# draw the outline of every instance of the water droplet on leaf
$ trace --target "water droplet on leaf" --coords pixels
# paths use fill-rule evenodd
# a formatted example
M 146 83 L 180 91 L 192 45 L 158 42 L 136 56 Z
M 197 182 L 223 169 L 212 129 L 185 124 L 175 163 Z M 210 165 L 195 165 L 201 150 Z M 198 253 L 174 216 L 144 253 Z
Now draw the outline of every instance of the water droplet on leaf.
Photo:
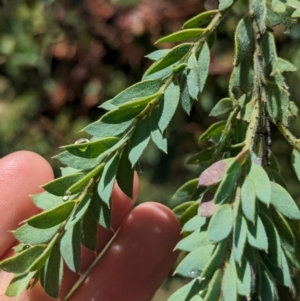
M 68 201 L 69 198 L 71 194 L 70 192 L 66 192 L 63 198 L 63 201 Z
M 28 245 L 24 245 L 22 249 L 23 250 L 29 249 L 31 246 L 27 244 Z
M 81 138 L 77 140 L 76 140 L 75 144 L 88 143 L 89 141 L 89 139 L 85 138 Z
M 192 269 L 189 273 L 189 274 L 192 278 L 196 278 L 199 279 L 200 277 L 201 271 L 198 269 Z

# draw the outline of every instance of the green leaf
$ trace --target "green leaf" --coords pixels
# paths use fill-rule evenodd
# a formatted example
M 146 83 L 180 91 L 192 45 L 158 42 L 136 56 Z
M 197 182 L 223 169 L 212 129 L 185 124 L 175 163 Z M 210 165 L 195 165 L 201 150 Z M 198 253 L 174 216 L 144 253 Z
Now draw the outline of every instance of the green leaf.
M 203 300 L 199 295 L 195 295 L 192 299 L 189 300 L 191 301 L 203 301 Z
M 61 177 L 50 182 L 43 186 L 44 189 L 50 193 L 59 196 L 64 196 L 66 193 L 69 187 L 71 186 L 82 179 L 85 175 L 84 173 L 80 172 L 67 176 Z
M 288 31 L 290 30 L 295 23 L 295 20 L 291 18 L 291 17 L 295 10 L 294 8 L 287 6 L 285 11 L 283 12 L 279 12 L 275 11 L 271 5 L 267 1 L 267 20 L 269 24 L 271 27 L 275 26 L 279 24 L 283 24 L 287 30 Z
M 188 68 L 188 64 L 186 63 L 180 63 L 180 64 L 173 66 L 172 67 L 172 68 L 174 75 L 177 75 L 184 72 L 184 71 L 188 69 L 187 66 Z
M 273 209 L 272 212 L 273 221 L 280 237 L 282 247 L 290 252 L 296 252 L 296 236 L 293 230 L 288 222 L 280 212 L 279 212 L 275 209 Z
M 206 218 L 202 217 L 198 215 L 195 216 L 183 225 L 182 231 L 184 231 L 189 232 L 194 231 L 198 229 L 200 232 L 201 227 L 206 223 Z
M 285 216 L 291 219 L 299 220 L 300 218 L 300 213 L 299 209 L 290 195 L 285 189 L 276 183 L 275 182 L 271 182 L 271 192 L 272 190 L 271 199 L 271 204 L 281 213 Z
M 218 10 L 208 10 L 210 11 L 205 11 L 201 13 L 190 19 L 183 24 L 183 28 L 185 29 L 190 28 L 200 27 L 205 25 L 209 23 L 218 12 Z
M 91 208 L 90 206 L 86 212 L 85 212 L 84 216 L 81 220 L 81 230 L 82 234 L 81 239 L 82 244 L 87 248 L 92 251 L 96 250 L 97 243 L 97 239 L 98 227 L 97 222 L 92 212 Z
M 117 175 L 116 179 L 118 184 L 121 189 L 128 197 L 132 199 L 133 195 L 133 189 L 134 171 L 129 160 L 129 148 L 128 143 L 124 148 L 121 156 L 117 173 Z
M 266 5 L 265 1 L 255 0 L 251 2 L 251 8 L 253 12 L 253 16 L 256 21 L 257 24 L 260 32 L 262 34 L 265 32 L 266 28 L 265 21 L 266 23 Z
M 162 83 L 161 80 L 144 80 L 134 85 L 133 85 L 121 92 L 116 96 L 112 99 L 108 101 L 117 106 L 118 106 L 132 100 L 136 98 L 140 98 L 152 95 L 153 94 L 157 93 L 160 88 Z
M 294 286 L 291 277 L 291 273 L 289 269 L 287 261 L 285 255 L 283 251 L 281 251 L 282 265 L 282 269 L 274 265 L 266 258 L 264 261 L 264 263 L 271 275 L 280 283 L 288 287 L 293 290 L 294 288 Z
M 160 59 L 166 55 L 170 50 L 171 49 L 162 49 L 154 51 L 147 55 L 145 57 L 151 60 L 156 61 Z
M 245 216 L 249 221 L 254 222 L 255 214 L 256 211 L 255 206 L 256 195 L 255 186 L 253 181 L 250 177 L 246 177 L 241 189 L 241 203 L 243 212 Z
M 182 225 L 184 224 L 198 213 L 199 208 L 199 204 L 200 200 L 196 201 L 194 201 L 182 214 L 180 218 L 180 222 Z
M 293 72 L 297 71 L 297 68 L 292 64 L 288 61 L 281 58 L 277 58 L 276 65 L 277 63 L 277 67 L 280 73 L 287 72 Z
M 147 104 L 142 104 L 144 105 L 137 106 L 131 107 L 133 108 L 129 108 L 126 106 L 125 108 L 121 107 L 117 107 L 116 109 L 110 111 L 103 115 L 100 121 L 103 123 L 113 125 L 121 124 L 129 122 L 132 124 L 135 117 L 136 117 L 146 108 Z
M 261 219 L 257 214 L 256 216 L 255 223 L 247 222 L 248 234 L 248 241 L 250 245 L 258 249 L 264 250 L 267 251 L 268 249 L 268 237 L 265 229 Z
M 234 0 L 220 0 L 219 3 L 219 10 L 222 11 L 228 9 L 234 2 Z
M 175 66 L 172 66 L 172 68 L 174 75 L 177 75 L 183 72 L 187 69 L 188 65 L 187 63 L 182 63 Z
M 260 295 L 260 300 L 278 300 L 277 295 L 276 286 L 275 288 L 275 283 L 272 276 L 270 274 L 262 265 L 260 268 L 260 277 L 258 294 Z
M 237 27 L 235 37 L 235 52 L 236 54 L 234 64 L 236 66 L 240 64 L 243 60 L 249 59 L 249 55 L 254 51 L 254 40 L 255 42 L 254 34 L 252 28 L 251 21 L 249 16 L 246 16 L 240 21 Z
M 172 81 L 169 85 L 165 92 L 163 99 L 160 105 L 160 108 L 158 125 L 162 133 L 163 133 L 169 124 L 175 113 L 179 103 L 180 94 L 180 90 L 178 85 L 177 82 Z
M 151 137 L 152 141 L 156 144 L 156 146 L 164 152 L 167 153 L 167 140 L 165 136 L 161 131 L 158 124 L 159 124 L 159 115 L 158 117 L 159 112 L 159 108 L 158 107 L 154 107 L 156 108 L 153 108 L 150 118 L 150 123 Z M 165 102 L 164 105 L 167 105 Z
M 186 284 L 180 288 L 174 293 L 170 296 L 167 301 L 184 301 L 189 300 L 200 291 L 200 289 L 201 285 L 197 279 L 194 279 L 187 284 Z M 202 299 L 198 300 L 201 301 Z
M 223 98 L 214 106 L 209 115 L 210 116 L 216 117 L 219 116 L 229 113 L 233 108 L 232 100 L 229 98 Z
M 270 204 L 271 198 L 271 184 L 267 174 L 265 170 L 260 166 L 252 162 L 250 172 L 249 171 L 249 176 L 253 182 L 255 187 L 256 195 L 259 200 L 268 206 Z
M 62 177 L 66 176 L 71 175 L 75 173 L 79 172 L 79 170 L 68 166 L 66 167 L 60 167 L 61 172 L 61 176 L 64 176 Z
M 234 268 L 228 263 L 227 263 L 225 267 L 224 273 L 222 281 L 222 292 L 223 300 L 226 301 L 237 301 L 237 276 Z
M 78 182 L 74 183 L 71 187 L 70 186 L 66 193 L 70 195 L 83 190 L 88 183 L 89 183 L 92 178 L 96 177 L 100 177 L 104 169 L 105 165 L 105 163 L 101 163 L 103 164 L 100 164 L 95 168 L 89 172 L 85 174 L 85 176 L 81 178 Z
M 100 199 L 98 192 L 97 193 L 97 188 L 95 185 L 93 192 L 93 194 L 91 200 L 91 209 L 94 217 L 98 223 L 100 225 L 105 228 L 110 228 L 111 220 L 111 213 L 109 208 L 106 203 L 105 204 L 101 198 Z
M 276 0 L 272 0 L 272 6 L 276 12 L 277 11 L 280 12 L 284 12 L 286 7 L 284 2 L 286 1 Z
M 238 101 L 240 106 L 241 106 L 241 110 L 238 116 L 240 118 L 248 123 L 251 121 L 253 111 L 256 103 L 256 99 L 248 100 L 245 94 L 243 94 L 239 99 Z M 244 136 L 243 137 L 244 139 Z
M 269 116 L 273 123 L 282 122 L 284 126 L 288 126 L 289 124 L 289 119 L 292 115 L 289 109 L 289 96 L 288 92 L 277 84 L 273 83 L 269 83 L 267 86 L 267 94 L 268 96 L 267 109 Z
M 122 104 L 117 108 L 118 114 L 127 115 L 132 116 L 134 116 L 129 118 L 131 119 L 136 116 L 134 112 L 138 112 L 138 113 L 142 112 L 147 105 L 160 98 L 164 93 L 162 92 L 158 92 L 151 95 L 146 96 L 142 97 L 138 97 L 126 102 L 126 103 Z M 113 113 L 111 112 L 106 113 L 101 119 L 103 122 L 111 121 L 112 117 L 108 118 L 109 113 Z
M 281 250 L 282 268 L 283 276 L 282 283 L 289 288 L 293 295 L 294 296 L 296 296 L 296 291 L 294 286 L 293 281 L 291 277 L 292 276 L 292 272 L 291 272 L 288 264 L 287 259 L 283 251 Z
M 172 70 L 175 76 L 176 75 L 181 74 L 183 72 L 187 69 L 188 65 L 187 63 L 180 63 L 180 64 L 173 66 L 172 65 Z
M 216 122 L 213 124 L 199 137 L 198 142 L 199 144 L 201 141 L 210 140 L 215 140 L 213 141 L 219 140 L 220 137 L 225 127 L 226 123 L 226 121 L 222 121 L 224 120 Z
M 274 37 L 273 35 L 267 32 L 262 37 L 262 53 L 265 65 L 268 65 L 274 63 L 272 62 L 277 62 L 277 55 Z
M 231 74 L 229 85 L 229 95 L 231 99 L 234 99 L 238 101 L 243 95 L 244 94 L 249 93 L 249 91 L 253 91 L 254 83 L 254 73 L 253 60 L 250 58 L 245 58 L 247 59 L 241 61 L 239 65 L 235 66 Z
M 135 131 L 132 136 L 130 142 L 129 159 L 133 167 L 137 162 L 147 146 L 150 140 L 150 136 L 149 121 L 149 116 L 146 117 L 140 121 Z
M 214 203 L 217 204 L 221 204 L 227 201 L 228 201 L 228 199 L 231 195 L 234 190 L 237 181 L 240 175 L 242 166 L 241 163 L 240 164 L 236 158 L 235 160 L 230 166 L 228 169 L 226 174 L 219 186 L 215 194 L 214 199 Z
M 61 239 L 60 244 L 60 252 L 65 262 L 72 272 L 79 272 L 80 268 L 81 258 L 81 233 L 80 224 L 78 221 L 78 223 L 68 229 L 64 234 Z
M 205 296 L 204 301 L 217 301 L 220 294 L 220 288 L 222 276 L 222 271 L 223 270 L 219 269 L 214 273 L 214 275 L 212 279 L 209 284 L 207 292 Z
M 89 170 L 97 166 L 102 158 L 102 156 L 100 156 L 100 158 L 87 159 L 85 158 L 75 156 L 70 153 L 66 151 L 65 151 L 52 158 L 58 159 L 62 164 L 63 164 L 76 169 L 79 170 Z
M 36 258 L 32 265 L 30 266 L 29 270 L 32 271 L 40 270 L 44 265 L 46 261 L 49 257 L 53 247 L 55 245 L 60 234 L 58 232 L 46 247 L 42 253 L 38 256 Z
M 198 99 L 198 95 L 202 92 L 208 75 L 210 62 L 210 51 L 208 46 L 207 43 L 204 43 L 200 50 L 199 55 L 193 54 L 189 57 L 188 63 L 190 70 L 187 77 L 187 82 L 189 90 L 189 93 L 192 98 L 196 100 Z
M 298 106 L 294 103 L 296 102 L 290 101 L 289 102 L 289 109 L 292 116 L 290 117 L 297 117 L 298 115 Z
M 35 228 L 29 225 L 30 224 L 26 224 L 20 227 L 15 231 L 13 233 L 17 240 L 22 243 L 31 245 L 32 244 L 38 244 L 45 243 L 51 240 L 53 237 L 57 232 L 60 226 L 61 225 L 57 225 L 51 228 L 45 229 Z
M 292 153 L 291 162 L 295 173 L 299 181 L 300 181 L 300 152 L 296 149 L 294 149 Z
M 174 208 L 172 209 L 174 213 L 177 217 L 180 220 L 185 211 L 189 209 L 190 207 L 195 206 L 193 205 L 197 202 L 193 201 L 189 201 L 185 202 L 181 204 L 180 204 Z M 198 201 L 197 203 L 199 204 Z
M 209 242 L 207 232 L 200 232 L 200 228 L 199 228 L 189 235 L 178 242 L 175 248 L 175 249 L 185 251 L 190 252 L 201 247 L 212 244 Z
M 120 157 L 119 158 L 119 153 L 116 153 L 115 155 L 111 157 L 107 163 L 106 163 L 101 177 L 98 186 L 98 193 L 103 202 L 107 204 L 108 207 L 110 207 L 110 200 L 113 187 L 116 178 L 116 174 L 118 169 Z
M 212 254 L 215 247 L 214 245 L 206 245 L 194 250 L 185 257 L 180 263 L 177 267 L 174 273 L 179 274 L 186 277 L 194 277 L 193 273 L 192 272 L 196 269 L 200 271 L 202 271 L 205 266 L 207 262 L 210 258 Z
M 191 200 L 191 199 L 193 195 L 197 189 L 198 183 L 198 179 L 195 179 L 191 180 L 182 185 L 175 193 L 172 199 L 174 202 L 179 203 L 183 203 Z
M 52 250 L 52 251 L 43 268 L 40 273 L 40 282 L 43 288 L 48 295 L 54 298 L 57 298 L 60 290 L 63 276 L 63 262 L 61 254 L 60 254 L 58 246 L 55 245 Z
M 18 298 L 25 289 L 26 291 L 26 289 L 30 282 L 36 272 L 30 272 L 28 273 L 16 274 L 10 282 L 10 283 L 6 290 L 5 295 L 9 297 L 16 297 Z
M 269 246 L 268 251 L 268 258 L 272 264 L 281 268 L 282 268 L 281 244 L 280 238 L 276 228 L 270 218 L 262 214 L 262 220 L 264 224 L 267 234 L 269 240 L 268 241 Z
M 246 221 L 240 212 L 237 215 L 235 222 L 234 229 L 233 240 L 232 245 L 233 243 L 233 250 L 232 250 L 235 261 L 240 264 L 243 256 L 245 246 L 247 239 L 247 225 Z
M 213 153 L 215 152 L 215 146 L 211 147 L 208 147 L 197 153 L 196 153 L 187 159 L 186 164 L 193 164 L 198 165 L 204 168 L 206 168 L 210 165 Z
M 67 151 L 76 156 L 85 158 L 89 159 L 90 158 L 95 158 L 97 157 L 110 148 L 116 144 L 120 139 L 116 137 L 108 137 L 106 138 L 102 138 L 98 140 L 86 143 L 75 144 L 71 145 L 65 146 L 64 147 Z
M 31 197 L 31 198 L 36 206 L 41 209 L 44 210 L 52 209 L 53 208 L 62 204 L 63 203 L 63 199 L 61 196 L 57 196 L 49 193 L 48 192 L 44 192 L 42 193 L 36 194 L 32 196 Z
M 189 92 L 187 82 L 187 76 L 186 72 L 183 72 L 180 79 L 180 97 L 181 105 L 184 111 L 189 115 L 193 106 L 194 100 L 195 99 L 191 98 Z
M 201 278 L 204 279 L 208 278 L 210 276 L 214 273 L 216 269 L 220 267 L 222 263 L 228 247 L 228 241 L 227 239 L 218 243 L 211 257 L 205 266 L 201 274 Z
M 54 208 L 47 211 L 45 211 L 36 215 L 32 217 L 25 221 L 29 224 L 29 225 L 36 228 L 45 229 L 51 228 L 57 225 L 66 220 L 71 213 L 75 205 L 75 201 L 68 201 Z
M 129 120 L 127 121 L 114 123 L 114 121 L 108 120 L 105 122 L 101 119 L 97 121 L 93 123 L 92 123 L 83 129 L 85 132 L 93 136 L 98 137 L 105 137 L 118 136 L 124 133 L 133 123 L 134 119 Z
M 171 34 L 167 36 L 161 38 L 154 43 L 156 44 L 168 42 L 178 42 L 193 38 L 197 37 L 201 35 L 205 32 L 205 29 L 202 29 L 199 28 L 195 29 L 184 29 Z
M 245 257 L 243 257 L 241 264 L 235 265 L 236 272 L 237 278 L 237 286 L 238 294 L 245 296 L 249 295 L 251 291 L 251 287 L 253 286 L 252 281 L 252 273 L 250 264 L 248 260 L 247 261 Z
M 44 245 L 35 245 L 19 253 L 18 253 L 14 256 L 4 260 L 0 262 L 0 267 L 3 271 L 11 273 L 23 273 L 28 272 L 28 270 L 36 259 L 38 257 L 42 254 L 46 246 Z
M 209 224 L 208 228 L 208 232 L 209 240 L 213 242 L 218 242 L 228 237 L 232 230 L 233 224 L 233 214 L 232 209 L 230 205 L 224 204 L 226 205 L 221 205 L 217 211 L 212 217 Z
M 84 195 L 84 196 L 80 201 L 80 202 L 76 204 L 75 211 L 74 209 L 67 223 L 65 226 L 65 229 L 70 229 L 68 228 L 72 227 L 83 217 L 89 206 L 91 201 L 91 195 L 88 193 Z
M 181 61 L 190 50 L 193 44 L 189 43 L 185 43 L 177 46 L 173 48 L 163 57 L 157 61 L 148 69 L 144 75 L 144 79 L 147 78 L 152 77 L 156 74 L 164 70 L 164 76 L 172 73 L 172 65 L 177 64 Z

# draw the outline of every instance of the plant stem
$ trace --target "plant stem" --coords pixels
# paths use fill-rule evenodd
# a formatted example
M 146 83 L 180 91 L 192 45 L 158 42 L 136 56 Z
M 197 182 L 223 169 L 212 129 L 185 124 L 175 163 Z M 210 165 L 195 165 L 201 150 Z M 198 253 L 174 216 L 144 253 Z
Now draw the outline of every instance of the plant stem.
M 120 227 L 114 234 L 109 241 L 105 246 L 103 250 L 98 254 L 94 260 L 90 265 L 80 276 L 80 277 L 72 287 L 65 298 L 64 297 L 63 301 L 66 301 L 70 299 L 70 298 L 75 292 L 83 282 L 91 271 L 93 269 L 103 256 L 107 250 L 110 246 L 117 235 L 120 229 Z
M 282 134 L 288 143 L 294 148 L 300 151 L 300 140 L 295 137 L 280 121 L 279 123 L 278 121 L 277 126 L 279 130 Z

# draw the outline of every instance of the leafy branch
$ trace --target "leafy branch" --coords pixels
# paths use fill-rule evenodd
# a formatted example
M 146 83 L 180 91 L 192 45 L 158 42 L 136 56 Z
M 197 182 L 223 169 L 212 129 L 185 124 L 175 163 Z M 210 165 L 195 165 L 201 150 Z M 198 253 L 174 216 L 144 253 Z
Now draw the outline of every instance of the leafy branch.
M 300 212 L 286 189 L 271 151 L 271 139 L 270 122 L 279 128 L 286 139 L 295 149 L 293 153 L 294 166 L 299 179 L 300 162 L 299 141 L 287 130 L 291 118 L 297 116 L 297 108 L 289 98 L 288 88 L 282 73 L 295 70 L 294 66 L 277 56 L 272 27 L 282 23 L 288 31 L 294 24 L 293 18 L 299 17 L 300 4 L 298 0 L 280 1 L 270 1 L 250 0 L 248 12 L 240 21 L 235 31 L 235 53 L 234 64 L 229 83 L 229 97 L 220 100 L 211 112 L 211 116 L 227 116 L 227 120 L 218 121 L 208 128 L 199 138 L 198 142 L 209 141 L 214 143 L 193 156 L 187 163 L 200 165 L 203 171 L 198 178 L 184 184 L 174 195 L 183 202 L 174 210 L 183 225 L 184 237 L 175 248 L 187 253 L 174 272 L 193 280 L 173 294 L 168 301 L 186 300 L 201 301 L 218 300 L 233 301 L 241 299 L 269 301 L 278 299 L 277 283 L 287 287 L 295 294 L 290 267 L 299 268 L 300 262 L 296 255 L 300 247 L 300 241 L 293 224 L 290 220 L 300 220 Z M 156 43 L 175 42 L 184 42 L 169 49 L 157 50 L 147 56 L 154 62 L 144 74 L 142 81 L 126 89 L 100 106 L 107 111 L 101 118 L 83 129 L 92 139 L 80 139 L 75 144 L 64 146 L 64 151 L 56 157 L 66 166 L 61 177 L 45 185 L 46 192 L 33 196 L 33 201 L 43 212 L 27 220 L 13 233 L 20 243 L 16 248 L 16 255 L 1 262 L 0 269 L 16 274 L 6 291 L 7 296 L 19 296 L 24 289 L 31 289 L 39 279 L 47 294 L 57 298 L 61 285 L 64 261 L 71 270 L 81 276 L 64 300 L 69 298 L 106 251 L 106 247 L 86 270 L 80 273 L 81 253 L 81 243 L 92 251 L 96 250 L 98 224 L 106 228 L 111 228 L 110 206 L 112 190 L 115 180 L 127 196 L 132 197 L 134 168 L 151 139 L 161 151 L 167 152 L 166 130 L 180 103 L 184 111 L 189 114 L 195 101 L 201 96 L 209 72 L 210 50 L 214 42 L 216 29 L 236 1 L 222 0 L 217 10 L 203 12 L 184 23 L 182 30 L 159 39 Z M 191 39 L 196 42 L 185 42 Z

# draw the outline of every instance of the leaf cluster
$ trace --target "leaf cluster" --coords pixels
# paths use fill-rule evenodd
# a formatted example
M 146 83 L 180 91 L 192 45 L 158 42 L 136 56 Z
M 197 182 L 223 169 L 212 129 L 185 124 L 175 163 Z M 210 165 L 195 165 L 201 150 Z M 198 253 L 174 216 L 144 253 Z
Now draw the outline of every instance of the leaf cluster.
M 186 255 L 176 268 L 175 273 L 192 280 L 172 295 L 168 301 L 193 300 L 257 300 L 266 301 L 279 299 L 277 285 L 286 286 L 295 297 L 296 292 L 292 277 L 294 269 L 299 269 L 299 260 L 296 255 L 299 249 L 298 224 L 300 217 L 300 211 L 287 190 L 275 158 L 271 153 L 270 123 L 285 129 L 289 126 L 290 119 L 297 115 L 296 105 L 289 99 L 288 89 L 282 72 L 297 70 L 294 66 L 277 56 L 272 27 L 281 23 L 289 30 L 294 22 L 290 4 L 273 1 L 250 1 L 249 6 L 249 14 L 242 18 L 237 26 L 235 36 L 235 54 L 234 65 L 229 84 L 229 97 L 220 100 L 212 110 L 210 115 L 222 119 L 213 124 L 200 136 L 198 141 L 200 146 L 209 141 L 210 145 L 191 157 L 186 163 L 198 165 L 202 171 L 199 177 L 186 183 L 175 193 L 174 198 L 183 202 L 174 210 L 183 224 L 183 238 L 175 247 Z M 293 166 L 299 178 L 299 147 L 298 142 L 287 130 L 285 137 L 294 147 L 292 158 Z M 229 1 L 220 1 L 219 10 Z M 281 10 L 277 8 L 282 3 Z M 299 7 L 299 2 L 294 8 Z
M 282 72 L 295 70 L 290 63 L 278 57 L 272 32 L 272 27 L 281 23 L 289 30 L 294 23 L 292 18 L 298 16 L 299 5 L 297 1 L 268 1 L 253 0 L 249 5 L 249 12 L 237 25 L 235 36 L 235 54 L 234 65 L 229 84 L 229 97 L 220 100 L 211 112 L 211 116 L 224 117 L 207 129 L 199 138 L 199 145 L 210 142 L 210 146 L 203 149 L 188 160 L 188 164 L 195 164 L 203 168 L 200 177 L 185 183 L 174 196 L 182 202 L 174 211 L 180 219 L 183 226 L 184 237 L 175 248 L 188 253 L 177 267 L 175 273 L 193 279 L 170 297 L 169 301 L 195 300 L 216 300 L 235 301 L 245 297 L 253 300 L 270 301 L 278 299 L 276 284 L 280 283 L 295 292 L 291 274 L 291 267 L 298 268 L 300 264 L 297 254 L 300 242 L 296 232 L 300 211 L 287 191 L 275 160 L 270 153 L 270 122 L 286 130 L 291 118 L 297 114 L 296 106 L 289 98 L 289 93 Z M 64 151 L 56 157 L 65 166 L 62 176 L 44 186 L 46 192 L 33 196 L 34 203 L 44 211 L 26 221 L 13 233 L 20 242 L 14 256 L 0 262 L 0 268 L 15 275 L 6 291 L 7 296 L 19 296 L 24 289 L 31 289 L 39 279 L 46 293 L 53 297 L 58 296 L 63 276 L 64 262 L 72 272 L 80 273 L 81 255 L 81 244 L 95 252 L 98 225 L 110 228 L 111 193 L 116 180 L 126 195 L 132 197 L 134 168 L 150 141 L 167 154 L 167 129 L 179 105 L 189 115 L 194 103 L 200 99 L 209 73 L 210 50 L 214 42 L 216 28 L 234 4 L 235 0 L 221 0 L 218 9 L 204 12 L 187 21 L 180 31 L 159 39 L 157 43 L 183 42 L 171 48 L 155 51 L 147 56 L 154 62 L 145 73 L 141 81 L 123 91 L 99 107 L 107 111 L 100 119 L 83 129 L 92 139 L 81 139 L 70 145 L 63 146 Z M 298 177 L 300 160 L 299 145 L 294 143 L 293 161 Z

